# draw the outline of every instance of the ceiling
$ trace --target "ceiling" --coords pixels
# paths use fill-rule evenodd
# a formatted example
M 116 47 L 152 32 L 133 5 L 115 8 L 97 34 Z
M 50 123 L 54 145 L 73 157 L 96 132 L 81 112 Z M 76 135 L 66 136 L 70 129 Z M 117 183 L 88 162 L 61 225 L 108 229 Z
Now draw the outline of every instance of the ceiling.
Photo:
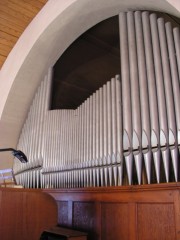
M 29 24 L 32 20 L 42 8 L 48 0 L 0 0 L 0 68 L 1 68 L 7 57 L 17 41 L 25 29 Z

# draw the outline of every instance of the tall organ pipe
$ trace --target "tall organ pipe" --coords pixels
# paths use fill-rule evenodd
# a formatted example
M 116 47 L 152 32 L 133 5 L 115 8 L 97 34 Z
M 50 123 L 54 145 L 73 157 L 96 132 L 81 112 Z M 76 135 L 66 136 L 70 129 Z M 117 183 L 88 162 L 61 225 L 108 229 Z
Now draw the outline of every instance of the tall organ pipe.
M 95 94 L 96 104 L 96 114 L 95 112 L 96 116 L 96 153 L 95 166 L 98 166 L 99 164 L 99 158 L 100 142 L 100 120 L 99 115 L 100 111 L 99 106 L 99 90 L 97 90 Z M 99 168 L 96 168 L 96 174 L 97 186 L 99 186 Z
M 117 110 L 116 105 L 116 97 L 117 99 L 116 92 L 116 79 L 114 78 L 112 78 L 111 83 L 111 108 L 112 116 L 111 114 L 112 122 L 112 163 L 116 163 L 117 161 L 117 122 L 116 113 L 117 115 L 116 108 Z
M 96 103 L 95 108 L 95 117 L 96 121 L 94 122 L 96 122 L 95 126 L 96 132 L 95 136 L 96 138 L 96 155 L 95 157 L 96 161 L 96 165 L 100 164 L 98 163 L 99 159 L 99 147 L 100 135 L 99 137 L 100 133 L 99 135 L 100 126 L 100 122 L 99 115 L 100 111 L 99 106 L 99 91 L 97 90 L 95 94 Z
M 42 87 L 41 102 L 41 109 L 40 124 L 39 136 L 38 153 L 38 158 L 40 159 L 41 165 L 42 163 L 42 155 L 41 151 L 42 147 L 43 135 L 43 130 L 44 124 L 42 123 L 44 123 L 43 119 L 44 121 L 45 105 L 45 100 L 44 102 L 46 90 L 46 81 L 42 81 Z
M 150 119 L 149 108 L 148 89 L 147 77 L 146 68 L 145 53 L 144 40 L 143 33 L 142 18 L 141 13 L 142 12 L 139 11 L 135 12 L 135 27 L 136 35 L 137 53 L 138 72 L 139 82 L 140 100 L 141 112 L 141 116 L 142 132 L 144 132 L 144 134 L 142 134 L 142 148 L 148 148 L 150 145 Z
M 141 119 L 140 106 L 139 85 L 138 72 L 137 59 L 137 55 L 135 29 L 134 13 L 132 12 L 128 12 L 127 15 L 128 38 L 129 55 L 130 71 L 131 96 L 132 114 L 132 127 L 133 131 L 132 142 L 133 149 L 135 149 L 134 154 L 134 156 L 136 168 L 138 180 L 138 183 L 141 184 L 142 166 L 142 154 L 140 149 L 141 145 L 141 134 L 142 136 L 141 129 Z
M 99 111 L 100 111 L 99 115 L 100 125 L 100 133 L 99 131 L 100 137 L 99 135 L 100 139 L 99 146 L 100 147 L 99 151 L 100 149 L 100 154 L 99 165 L 101 166 L 100 169 L 100 183 L 102 187 L 104 184 L 104 175 L 102 166 L 103 164 L 104 148 L 103 141 L 104 141 L 103 122 L 103 88 L 101 87 L 99 91 Z
M 155 165 L 157 165 L 160 161 L 160 151 L 158 147 L 160 142 L 159 141 L 159 125 L 158 112 L 157 99 L 156 86 L 154 68 L 153 56 L 153 52 L 151 38 L 151 32 L 149 18 L 149 14 L 148 12 L 144 12 L 142 13 L 143 33 L 144 39 L 145 53 L 146 65 L 147 77 L 148 85 L 149 105 L 150 112 L 151 132 L 151 146 L 155 148 L 153 151 Z M 151 166 L 150 157 L 151 156 L 147 155 L 147 160 L 145 157 L 145 163 L 147 178 L 148 183 L 151 183 Z
M 157 97 L 158 103 L 159 120 L 160 132 L 160 145 L 161 147 L 165 147 L 165 149 L 161 148 L 162 152 L 162 155 L 165 162 L 169 159 L 169 149 L 166 148 L 168 136 L 167 120 L 166 107 L 165 97 L 164 86 L 162 69 L 162 65 L 160 55 L 161 57 L 159 42 L 158 33 L 157 22 L 157 18 L 156 14 L 151 14 L 150 17 L 150 24 L 151 28 L 152 42 L 154 57 L 155 76 L 156 78 Z M 160 182 L 160 161 L 155 161 L 156 173 L 156 175 L 158 183 Z
M 116 186 L 118 181 L 117 176 L 117 165 L 113 165 L 117 163 L 117 122 L 116 113 L 117 115 L 116 108 L 116 80 L 117 79 L 113 78 L 111 80 L 111 106 L 112 128 L 112 151 L 111 156 L 113 167 L 113 181 L 115 186 Z
M 40 154 L 38 146 L 39 144 L 39 139 L 41 136 L 39 135 L 40 131 L 40 122 L 41 116 L 42 100 L 42 94 L 43 96 L 42 92 L 43 88 L 42 85 L 43 87 L 43 82 L 41 82 L 40 87 L 38 91 L 39 92 L 38 101 L 37 100 L 38 104 L 37 108 L 36 121 L 36 132 L 35 137 L 36 135 L 36 140 L 35 142 L 37 150 L 36 151 L 35 160 L 36 158 L 39 163 L 40 158 Z
M 177 27 L 176 26 L 173 30 L 174 40 L 175 45 L 176 57 L 178 69 L 179 77 L 179 84 L 180 82 L 180 29 Z
M 149 107 L 148 88 L 147 75 L 146 70 L 145 51 L 142 20 L 142 15 L 140 11 L 136 11 L 134 15 L 135 19 L 135 29 L 136 37 L 137 53 L 138 70 L 139 84 L 140 98 L 141 118 L 142 132 L 141 145 L 145 163 L 148 178 L 148 182 L 150 182 L 151 164 L 151 150 L 149 149 L 150 145 L 150 141 L 151 137 L 150 132 L 150 120 Z
M 120 33 L 119 31 L 120 37 L 120 51 L 121 69 L 122 89 L 123 109 L 123 147 L 127 152 L 127 154 L 125 154 L 125 161 L 127 172 L 129 184 L 132 184 L 132 170 L 133 166 L 132 145 L 132 124 L 131 117 L 132 119 L 131 112 L 131 97 L 129 93 L 130 89 L 130 77 L 129 72 L 128 41 L 128 35 L 127 22 L 126 13 L 120 13 L 119 16 L 119 23 Z
M 100 141 L 100 146 L 99 144 L 100 150 L 100 165 L 102 165 L 103 156 L 104 150 L 103 152 L 104 148 L 103 143 L 104 139 L 103 128 L 103 90 L 104 89 L 100 88 L 99 93 L 99 108 L 100 114 L 99 112 L 100 124 L 100 137 L 99 135 Z
M 123 133 L 122 124 L 122 106 L 121 89 L 121 84 L 119 76 L 116 76 L 115 80 L 116 94 L 116 112 L 117 130 L 117 152 L 118 174 L 118 185 L 122 185 L 123 179 L 123 144 L 122 137 Z
M 108 132 L 107 130 L 108 136 L 108 152 L 107 161 L 108 165 L 110 165 L 112 164 L 112 136 L 113 138 L 112 133 L 112 117 L 111 108 L 112 104 L 111 93 L 111 83 L 109 80 L 107 83 L 107 124 Z M 109 181 L 110 187 L 112 184 L 112 167 L 110 166 L 108 167 Z
M 127 15 L 127 19 L 128 37 L 129 59 L 129 64 L 130 64 L 129 68 L 130 72 L 131 98 L 132 119 L 132 123 L 133 133 L 134 131 L 137 136 L 137 140 L 139 140 L 135 143 L 132 143 L 136 146 L 134 147 L 140 147 L 141 139 L 141 122 L 140 115 L 141 117 L 140 108 L 139 88 L 138 70 L 137 61 L 137 56 L 136 51 L 137 53 L 136 45 L 135 30 L 134 13 L 132 12 L 128 12 Z
M 107 87 L 105 84 L 103 87 L 103 118 L 104 122 L 103 120 L 104 134 L 104 152 L 103 161 L 103 165 L 106 165 L 108 162 L 107 163 L 108 147 L 108 135 L 107 128 L 108 124 L 107 119 Z M 104 178 L 105 184 L 107 187 L 107 167 L 104 167 Z
M 173 90 L 175 107 L 176 121 L 177 126 L 178 144 L 180 144 L 180 109 L 179 105 L 180 93 L 180 87 L 178 75 L 177 65 L 175 57 L 175 48 L 173 38 L 172 27 L 170 22 L 168 22 L 165 24 L 167 39 L 168 49 L 170 64 L 171 73 Z
M 89 111 L 88 106 L 88 99 L 87 99 L 84 104 L 85 104 L 85 108 L 84 121 L 85 134 L 84 139 L 85 142 L 84 147 L 84 165 L 86 168 L 86 163 L 88 160 L 88 153 L 87 155 L 88 147 L 88 137 L 87 139 L 88 131 L 88 109 Z
M 173 93 L 171 79 L 171 74 L 170 70 L 168 54 L 167 47 L 167 43 L 165 30 L 165 26 L 164 19 L 159 17 L 158 22 L 158 27 L 161 52 L 162 64 L 164 83 L 166 100 L 166 104 L 168 123 L 169 135 L 168 144 L 170 145 L 174 145 L 175 147 L 175 143 L 177 136 L 176 130 L 175 115 L 174 102 L 173 97 Z M 169 182 L 169 155 L 167 159 L 163 158 L 165 171 L 166 181 Z
M 121 13 L 119 14 L 120 34 L 120 39 L 121 67 L 121 72 L 122 88 L 123 108 L 123 126 L 124 132 L 126 132 L 128 136 L 129 141 L 125 142 L 124 147 L 125 151 L 132 147 L 131 141 L 132 139 L 132 131 L 131 112 L 131 98 L 129 92 L 131 88 L 130 89 L 130 84 L 129 65 L 128 49 L 127 28 L 127 24 L 126 13 Z
M 175 57 L 175 49 L 173 36 L 172 27 L 170 22 L 167 22 L 165 25 L 166 32 L 167 38 L 168 49 L 170 64 L 171 74 L 173 90 L 174 99 L 175 107 L 176 124 L 177 128 L 177 134 L 176 147 L 173 149 L 171 149 L 171 152 L 173 164 L 175 179 L 177 182 L 178 180 L 178 170 L 179 166 L 178 159 L 178 155 L 177 144 L 180 145 L 180 109 L 179 105 L 180 93 L 180 86 L 179 82 L 178 75 L 177 63 Z

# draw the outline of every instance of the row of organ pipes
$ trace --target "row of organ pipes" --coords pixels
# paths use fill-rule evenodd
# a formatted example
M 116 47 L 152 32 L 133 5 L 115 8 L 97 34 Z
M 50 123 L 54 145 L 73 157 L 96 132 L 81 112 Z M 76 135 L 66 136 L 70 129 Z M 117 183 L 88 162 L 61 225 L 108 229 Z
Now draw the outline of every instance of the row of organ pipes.
M 37 187 L 45 188 L 52 187 L 56 188 L 63 187 L 67 188 L 105 186 L 113 186 L 137 184 L 146 184 L 175 181 L 179 181 L 180 175 L 180 88 L 180 32 L 178 27 L 172 27 L 171 22 L 165 22 L 163 18 L 158 16 L 154 13 L 135 11 L 137 12 L 123 12 L 119 14 L 120 52 L 120 75 L 117 75 L 105 84 L 87 99 L 76 109 L 49 110 L 50 95 L 51 93 L 52 69 L 49 69 L 48 73 L 38 89 L 31 106 L 19 140 L 18 148 L 25 152 L 29 160 L 28 164 L 22 164 L 15 160 L 14 171 L 17 182 L 25 187 Z

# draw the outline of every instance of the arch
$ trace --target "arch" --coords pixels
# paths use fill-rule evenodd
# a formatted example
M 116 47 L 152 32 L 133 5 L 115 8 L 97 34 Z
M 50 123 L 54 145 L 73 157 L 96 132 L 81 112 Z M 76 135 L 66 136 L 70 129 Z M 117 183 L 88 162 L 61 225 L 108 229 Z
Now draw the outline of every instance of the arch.
M 176 4 L 172 3 L 171 4 L 164 0 L 157 1 L 155 0 L 150 1 L 142 0 L 129 0 L 125 2 L 122 0 L 99 0 L 98 2 L 95 0 L 62 0 L 60 1 L 52 0 L 47 2 L 43 9 L 31 23 L 21 37 L 7 59 L 0 72 L 0 94 L 1 98 L 0 105 L 0 147 L 10 146 L 15 148 L 16 146 L 22 125 L 36 89 L 41 80 L 49 67 L 53 66 L 56 61 L 70 44 L 79 36 L 88 29 L 99 22 L 107 18 L 115 15 L 122 11 L 137 9 L 144 10 L 153 10 L 165 12 L 178 16 L 179 12 L 176 8 Z M 9 156 L 5 154 L 4 157 L 5 162 Z M 9 163 L 11 166 L 12 162 Z

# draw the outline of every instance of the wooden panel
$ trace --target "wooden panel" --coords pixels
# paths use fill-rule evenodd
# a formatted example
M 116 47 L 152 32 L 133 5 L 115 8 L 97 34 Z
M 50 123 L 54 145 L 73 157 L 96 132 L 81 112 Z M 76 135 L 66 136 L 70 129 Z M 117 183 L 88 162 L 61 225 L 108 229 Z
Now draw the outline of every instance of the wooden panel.
M 129 213 L 128 204 L 126 203 L 103 203 L 102 206 L 102 213 L 101 217 L 102 221 L 102 226 L 101 233 L 102 239 L 106 240 L 113 239 L 119 239 L 128 240 L 129 238 L 129 231 L 128 227 L 129 217 Z
M 96 223 L 96 208 L 95 203 L 91 202 L 74 202 L 73 207 L 73 228 L 84 231 L 88 231 L 90 239 L 96 239 L 95 233 Z
M 1 0 L 0 3 L 0 57 L 0 68 L 1 68 L 10 51 L 13 47 L 25 29 L 32 20 L 45 4 L 48 0 Z M 4 44 L 2 44 L 2 40 L 5 42 L 8 47 L 9 48 L 4 48 Z
M 62 226 L 68 226 L 68 201 L 60 201 L 56 202 L 58 203 L 58 223 Z
M 8 204 L 9 200 L 10 202 L 10 197 L 9 192 L 3 192 L 2 198 L 1 212 L 2 210 L 1 221 L 1 238 L 4 239 L 12 239 L 14 235 L 15 236 L 23 236 L 21 237 L 25 239 L 25 236 L 23 231 L 23 227 L 19 227 L 22 226 L 23 226 L 23 217 L 22 219 L 23 211 L 23 207 L 19 208 L 19 206 L 21 206 L 23 202 L 23 194 L 21 191 L 20 193 L 16 192 L 15 191 L 11 197 L 12 199 L 11 204 Z M 12 225 L 14 230 L 12 232 Z M 17 219 L 16 220 L 16 221 L 13 220 Z
M 174 205 L 175 217 L 176 231 L 177 235 L 177 239 L 180 239 L 180 204 L 177 203 L 180 203 L 180 191 L 179 191 L 175 194 L 174 195 L 174 203 L 175 203 Z
M 166 240 L 174 240 L 176 239 L 175 232 L 175 220 L 174 205 L 172 204 L 163 204 L 165 203 L 159 204 L 161 203 L 155 204 L 150 203 L 148 204 L 138 204 L 137 215 L 138 236 L 138 240 L 157 240 L 161 239 Z
M 96 188 L 74 189 L 59 189 L 43 190 L 53 196 L 56 201 L 68 201 L 68 216 L 72 215 L 73 222 L 71 226 L 77 229 L 87 231 L 89 234 L 88 240 L 112 240 L 116 239 L 121 240 L 180 240 L 180 209 L 179 205 L 180 195 L 180 183 L 173 183 L 171 184 L 158 184 L 150 185 L 118 187 Z M 73 202 L 73 208 L 71 207 Z
M 2 240 L 21 239 L 26 240 L 39 239 L 40 236 L 44 229 L 57 225 L 57 207 L 56 203 L 52 198 L 38 190 L 13 189 L 0 189 L 0 239 Z

